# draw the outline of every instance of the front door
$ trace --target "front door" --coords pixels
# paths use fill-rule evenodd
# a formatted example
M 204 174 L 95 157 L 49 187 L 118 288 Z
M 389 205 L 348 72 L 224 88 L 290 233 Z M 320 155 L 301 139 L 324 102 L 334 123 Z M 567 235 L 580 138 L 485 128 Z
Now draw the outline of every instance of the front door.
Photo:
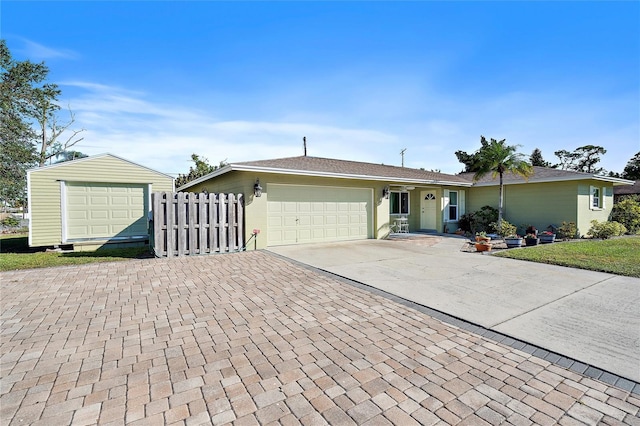
M 420 192 L 421 196 L 421 216 L 420 225 L 421 229 L 430 230 L 436 230 L 437 209 L 436 202 L 436 190 L 424 190 Z

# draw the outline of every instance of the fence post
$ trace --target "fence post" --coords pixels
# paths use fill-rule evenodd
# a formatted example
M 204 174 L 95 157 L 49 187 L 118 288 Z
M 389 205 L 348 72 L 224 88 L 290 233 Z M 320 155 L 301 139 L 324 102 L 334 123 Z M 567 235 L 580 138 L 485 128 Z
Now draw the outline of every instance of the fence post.
M 199 238 L 200 254 L 204 254 L 208 253 L 207 236 L 207 220 L 208 218 L 206 210 L 207 206 L 208 194 L 204 193 L 198 194 L 199 203 L 198 207 L 199 213 Z
M 228 217 L 227 221 L 228 225 L 228 250 L 229 252 L 237 250 L 236 241 L 236 226 L 235 228 L 236 220 L 236 206 L 235 197 L 233 193 L 228 193 Z
M 238 249 L 245 247 L 244 219 L 244 198 L 242 193 L 237 195 L 237 223 Z

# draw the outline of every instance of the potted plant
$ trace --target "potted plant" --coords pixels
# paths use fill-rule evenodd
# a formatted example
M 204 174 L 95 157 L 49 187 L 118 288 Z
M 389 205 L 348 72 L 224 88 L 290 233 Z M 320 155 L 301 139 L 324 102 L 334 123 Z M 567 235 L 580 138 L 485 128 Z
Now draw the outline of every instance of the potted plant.
M 487 236 L 486 232 L 482 231 L 483 232 L 477 232 L 476 235 L 476 242 L 489 242 L 491 239 L 491 237 Z
M 492 243 L 490 243 L 490 240 L 481 240 L 475 243 L 475 247 L 478 252 L 491 251 L 492 247 Z
M 547 243 L 551 243 L 555 242 L 556 234 L 550 231 L 545 231 L 541 233 L 540 233 L 538 237 L 539 237 L 540 243 L 546 244 Z
M 522 237 L 516 234 L 512 234 L 504 237 L 504 240 L 507 246 L 507 248 L 510 248 L 521 247 L 523 239 Z
M 525 242 L 526 246 L 535 246 L 539 244 L 540 240 L 537 236 L 537 234 L 531 233 L 527 233 L 525 237 Z

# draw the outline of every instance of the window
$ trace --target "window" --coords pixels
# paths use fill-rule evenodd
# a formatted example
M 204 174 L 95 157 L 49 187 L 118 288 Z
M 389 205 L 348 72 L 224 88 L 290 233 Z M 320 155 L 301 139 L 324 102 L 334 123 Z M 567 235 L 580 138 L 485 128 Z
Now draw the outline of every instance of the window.
M 390 199 L 390 214 L 409 214 L 409 192 L 395 192 L 391 191 L 389 199 Z
M 458 219 L 458 192 L 456 191 L 449 191 L 449 200 L 448 213 L 448 217 L 450 221 L 457 221 Z
M 590 208 L 593 210 L 602 209 L 604 208 L 604 204 L 605 188 L 590 186 Z
M 445 189 L 443 192 L 443 218 L 445 222 L 457 222 L 461 216 L 465 213 L 465 190 L 449 190 Z

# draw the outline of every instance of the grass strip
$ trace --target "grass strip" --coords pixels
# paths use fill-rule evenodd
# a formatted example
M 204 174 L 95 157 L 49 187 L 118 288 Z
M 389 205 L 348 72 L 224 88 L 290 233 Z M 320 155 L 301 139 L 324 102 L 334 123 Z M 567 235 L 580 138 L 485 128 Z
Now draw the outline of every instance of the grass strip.
M 495 253 L 495 256 L 557 265 L 604 272 L 633 277 L 640 277 L 640 236 L 625 236 L 627 237 L 614 238 L 606 240 L 592 240 L 561 242 L 517 249 L 510 249 Z
M 149 252 L 149 247 L 144 246 L 127 248 L 101 249 L 96 251 L 63 253 L 59 252 L 34 251 L 28 247 L 27 237 L 23 235 L 17 235 L 3 235 L 0 239 L 0 271 L 5 271 L 23 269 L 42 268 L 59 266 L 74 265 L 102 262 L 120 261 L 138 258 L 142 258 L 153 257 Z

